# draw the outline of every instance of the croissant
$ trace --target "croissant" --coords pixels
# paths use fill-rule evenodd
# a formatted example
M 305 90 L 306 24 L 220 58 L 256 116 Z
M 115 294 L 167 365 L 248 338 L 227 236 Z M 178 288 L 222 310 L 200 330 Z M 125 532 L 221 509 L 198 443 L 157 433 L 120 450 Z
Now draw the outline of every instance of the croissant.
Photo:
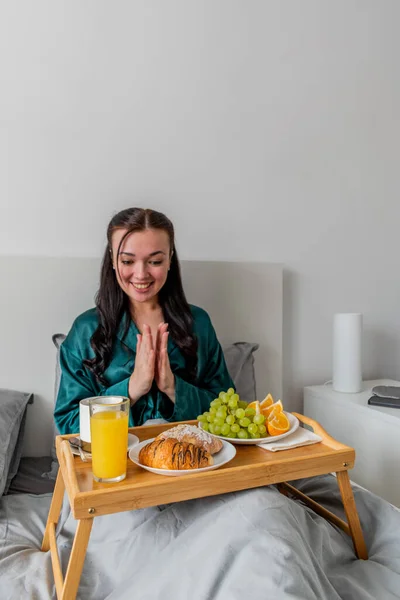
M 139 453 L 139 460 L 141 464 L 159 469 L 177 470 L 194 469 L 205 467 L 213 465 L 213 459 L 209 452 L 198 446 L 179 441 L 173 438 L 156 439 L 142 448 Z
M 186 424 L 180 424 L 159 434 L 156 439 L 166 439 L 172 437 L 181 442 L 189 443 L 203 448 L 212 455 L 220 451 L 223 446 L 222 442 L 219 438 L 212 436 L 207 432 L 197 427 Z

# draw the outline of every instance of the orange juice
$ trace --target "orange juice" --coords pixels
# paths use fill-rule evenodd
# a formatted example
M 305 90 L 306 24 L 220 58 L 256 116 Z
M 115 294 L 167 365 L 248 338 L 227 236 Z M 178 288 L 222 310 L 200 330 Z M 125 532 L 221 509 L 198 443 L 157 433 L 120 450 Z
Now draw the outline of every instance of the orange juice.
M 96 479 L 101 480 L 119 480 L 124 478 L 126 474 L 127 458 L 128 430 L 128 413 L 120 411 L 110 411 L 104 410 L 91 415 L 91 436 L 92 458 L 92 471 Z

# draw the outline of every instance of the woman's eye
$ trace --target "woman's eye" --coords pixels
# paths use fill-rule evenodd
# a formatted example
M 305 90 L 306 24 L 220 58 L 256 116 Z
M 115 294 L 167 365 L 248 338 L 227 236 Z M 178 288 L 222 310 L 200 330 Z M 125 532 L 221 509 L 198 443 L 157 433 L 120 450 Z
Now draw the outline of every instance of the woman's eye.
M 129 265 L 133 264 L 133 261 L 127 260 L 123 260 L 121 261 L 123 265 Z
M 158 261 L 150 261 L 149 265 L 150 264 L 154 266 L 157 266 L 162 264 L 162 261 L 160 260 Z

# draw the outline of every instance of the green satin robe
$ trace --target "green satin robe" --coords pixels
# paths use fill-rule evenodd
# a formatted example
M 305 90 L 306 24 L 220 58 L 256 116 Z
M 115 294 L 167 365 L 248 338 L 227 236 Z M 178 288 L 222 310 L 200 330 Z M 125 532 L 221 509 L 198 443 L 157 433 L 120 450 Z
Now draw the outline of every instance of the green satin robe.
M 127 334 L 123 340 L 126 318 L 121 321 L 114 346 L 112 359 L 104 374 L 109 386 L 102 386 L 90 371 L 82 365 L 82 359 L 95 357 L 89 340 L 99 324 L 96 309 L 90 309 L 76 319 L 60 350 L 61 380 L 56 402 L 54 417 L 60 434 L 79 433 L 79 401 L 87 397 L 113 395 L 128 396 L 128 383 L 134 367 L 138 329 L 132 320 Z M 208 408 L 211 400 L 218 396 L 219 392 L 235 386 L 228 372 L 222 350 L 208 314 L 201 308 L 190 305 L 194 321 L 194 332 L 198 341 L 198 358 L 197 373 L 198 377 L 196 385 L 186 381 L 185 360 L 179 349 L 172 339 L 168 339 L 168 352 L 171 369 L 175 376 L 175 404 L 157 388 L 155 382 L 149 393 L 139 399 L 130 410 L 129 426 L 141 425 L 149 419 L 162 418 L 170 422 L 194 419 Z

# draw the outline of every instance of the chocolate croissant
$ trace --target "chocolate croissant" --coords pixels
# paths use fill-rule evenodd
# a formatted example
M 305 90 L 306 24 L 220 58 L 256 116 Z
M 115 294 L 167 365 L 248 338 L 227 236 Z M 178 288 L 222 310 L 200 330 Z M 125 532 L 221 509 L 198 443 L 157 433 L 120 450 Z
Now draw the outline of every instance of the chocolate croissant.
M 139 453 L 139 460 L 141 464 L 158 469 L 179 470 L 185 470 L 201 468 L 213 465 L 213 458 L 204 448 L 183 442 L 180 442 L 172 437 L 165 439 L 156 439 L 142 448 Z
M 218 438 L 210 435 L 209 433 L 198 427 L 186 424 L 180 424 L 159 434 L 156 439 L 165 439 L 172 437 L 181 442 L 185 442 L 193 445 L 202 447 L 212 455 L 218 452 L 222 449 L 223 445 L 222 441 Z

